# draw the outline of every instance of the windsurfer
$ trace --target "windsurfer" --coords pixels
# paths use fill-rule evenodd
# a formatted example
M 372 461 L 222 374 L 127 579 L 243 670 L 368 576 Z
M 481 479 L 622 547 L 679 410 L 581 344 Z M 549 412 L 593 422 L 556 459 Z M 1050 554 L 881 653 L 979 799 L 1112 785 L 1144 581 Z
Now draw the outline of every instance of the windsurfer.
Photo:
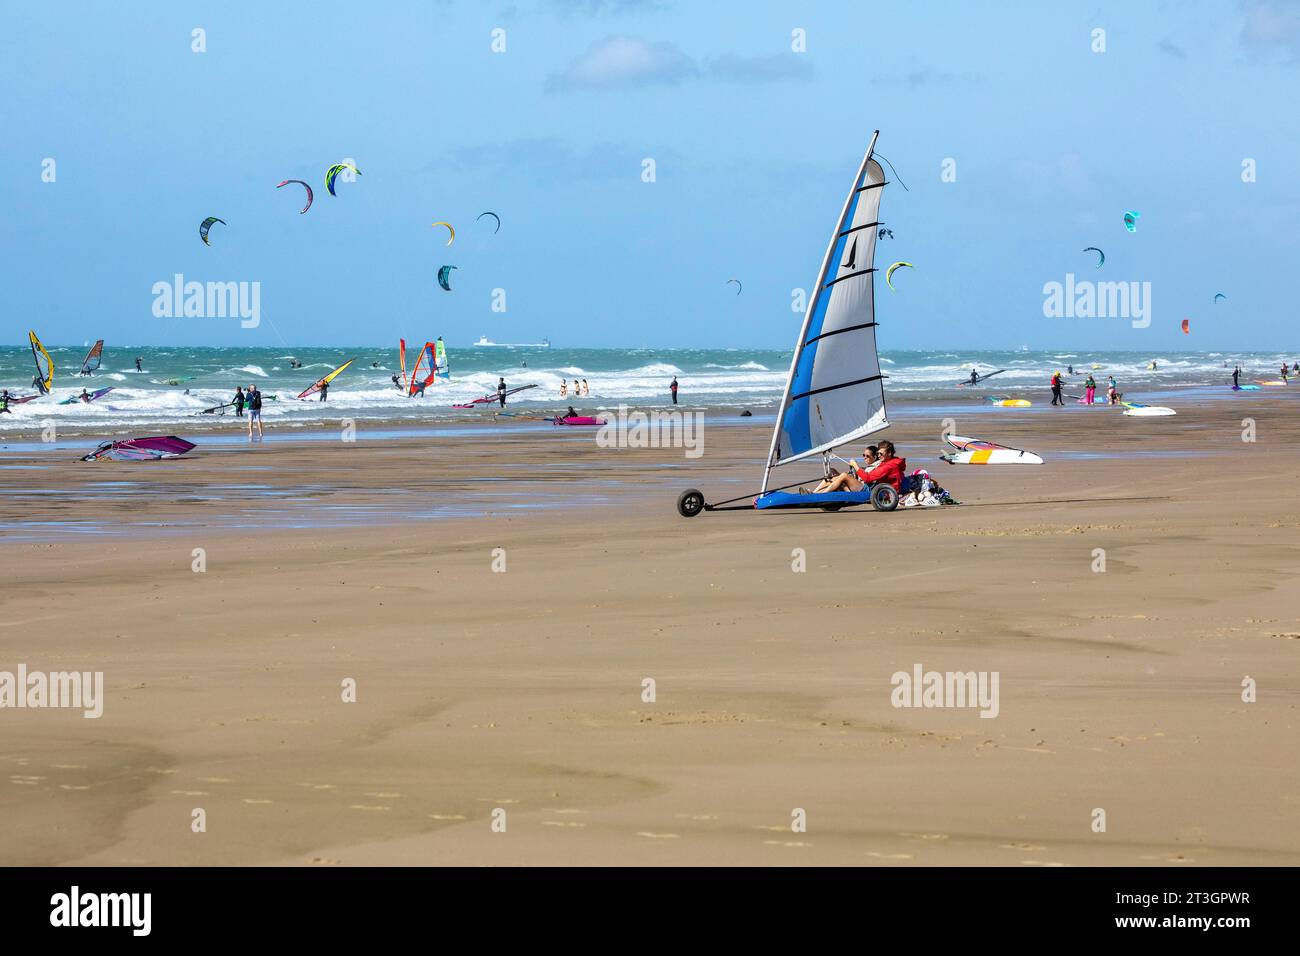
M 135 361 L 136 372 L 142 372 L 142 361 L 141 357 L 136 357 L 134 361 Z
M 247 394 L 249 414 L 248 430 L 249 440 L 253 441 L 253 427 L 256 422 L 259 442 L 264 437 L 262 419 L 262 394 L 254 382 L 248 387 Z
M 499 377 L 499 382 L 496 390 L 500 405 L 500 407 L 504 408 L 506 404 L 506 398 L 507 386 L 503 377 Z
M 974 385 L 978 383 L 979 379 L 978 372 L 974 369 L 972 369 L 970 374 L 969 381 L 969 385 Z
M 91 401 L 91 397 L 88 391 L 83 387 L 83 390 L 81 394 L 78 398 L 85 403 L 89 403 Z
M 48 390 L 43 379 L 38 375 L 33 377 L 32 382 L 33 386 L 37 388 L 40 394 L 48 394 Z
M 402 385 L 397 375 L 395 374 L 391 376 L 391 380 L 394 385 L 398 390 L 402 390 Z
M 322 381 L 320 385 L 319 392 L 320 397 L 318 401 L 323 402 L 327 401 L 327 394 L 329 385 L 329 381 Z

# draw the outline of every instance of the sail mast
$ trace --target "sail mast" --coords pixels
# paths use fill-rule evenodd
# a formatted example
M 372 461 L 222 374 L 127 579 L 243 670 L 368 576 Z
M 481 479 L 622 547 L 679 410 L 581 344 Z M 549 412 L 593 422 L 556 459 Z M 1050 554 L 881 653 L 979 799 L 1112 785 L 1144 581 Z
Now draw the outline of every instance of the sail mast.
M 818 276 L 813 296 L 807 305 L 776 420 L 765 466 L 761 493 L 766 493 L 772 468 L 777 456 L 777 446 L 782 430 L 784 416 L 791 396 L 795 375 L 802 353 L 808 331 L 820 299 L 825 292 L 825 283 L 835 251 L 843 233 L 858 191 L 867 172 L 879 134 L 877 129 L 873 134 L 852 186 L 846 198 L 835 230 L 828 245 Z

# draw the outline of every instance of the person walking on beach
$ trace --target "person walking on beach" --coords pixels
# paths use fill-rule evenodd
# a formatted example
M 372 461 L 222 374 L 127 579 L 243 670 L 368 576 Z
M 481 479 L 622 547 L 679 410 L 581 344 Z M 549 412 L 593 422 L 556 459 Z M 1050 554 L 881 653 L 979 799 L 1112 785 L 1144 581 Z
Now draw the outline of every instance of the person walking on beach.
M 237 385 L 236 392 L 232 400 L 235 410 L 236 417 L 243 417 L 246 398 L 241 386 Z
M 1289 371 L 1287 365 L 1284 361 L 1281 366 L 1280 374 L 1283 381 L 1285 384 L 1288 380 Z
M 262 419 L 262 395 L 255 383 L 248 387 L 247 393 L 249 415 L 248 428 L 249 441 L 253 441 L 253 427 L 256 422 L 259 442 L 264 437 Z
M 1232 374 L 1233 384 L 1234 391 L 1240 389 L 1239 378 L 1241 370 L 1239 366 L 1236 366 Z
M 500 405 L 500 407 L 504 408 L 506 404 L 506 398 L 507 386 L 503 377 L 499 377 L 499 382 L 497 388 L 497 393 Z
M 672 400 L 672 404 L 674 405 L 678 404 L 678 382 L 676 376 L 674 376 L 670 384 L 670 389 Z
M 1052 405 L 1064 405 L 1062 394 L 1062 379 L 1059 371 L 1055 371 L 1050 381 L 1052 394 Z
M 1085 382 L 1085 403 L 1089 405 L 1094 404 L 1096 389 L 1097 385 L 1092 374 L 1090 372 Z

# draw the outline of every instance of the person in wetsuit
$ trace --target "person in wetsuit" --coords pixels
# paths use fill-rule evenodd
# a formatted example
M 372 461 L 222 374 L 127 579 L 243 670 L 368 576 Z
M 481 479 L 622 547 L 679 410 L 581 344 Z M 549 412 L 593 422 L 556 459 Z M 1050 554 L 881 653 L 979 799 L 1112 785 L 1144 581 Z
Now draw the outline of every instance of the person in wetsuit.
M 503 377 L 500 377 L 498 385 L 496 390 L 500 404 L 500 407 L 504 408 L 506 404 L 506 396 L 507 386 Z
M 235 410 L 236 417 L 243 417 L 244 409 L 246 402 L 246 398 L 241 386 L 237 386 L 236 392 L 232 400 Z

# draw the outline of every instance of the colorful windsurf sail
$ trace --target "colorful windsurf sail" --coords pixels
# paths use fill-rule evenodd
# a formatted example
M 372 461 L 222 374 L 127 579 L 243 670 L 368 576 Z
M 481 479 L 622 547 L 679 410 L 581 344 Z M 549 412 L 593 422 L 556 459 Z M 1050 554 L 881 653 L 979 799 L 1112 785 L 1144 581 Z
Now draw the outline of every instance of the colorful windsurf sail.
M 307 389 L 300 393 L 297 398 L 302 399 L 319 391 L 324 386 L 329 384 L 337 376 L 350 366 L 355 359 L 349 359 L 349 360 L 317 381 Z
M 445 380 L 449 380 L 449 363 L 445 344 L 440 336 L 435 344 L 435 369 L 437 376 Z
M 74 404 L 78 402 L 92 402 L 113 390 L 114 386 L 110 386 L 91 392 L 87 392 L 84 394 L 75 394 L 61 401 L 59 404 L 64 405 Z
M 872 156 L 878 132 L 873 137 L 851 187 L 825 255 L 797 342 L 776 422 L 763 481 L 763 491 L 767 490 L 770 469 L 835 449 L 888 427 L 881 371 L 877 352 L 874 292 L 874 256 L 881 198 L 886 181 L 882 168 Z
M 406 344 L 404 338 L 399 338 L 399 350 L 400 382 L 403 392 L 409 395 L 409 388 L 406 369 Z
M 99 338 L 87 354 L 81 366 L 81 374 L 88 374 L 100 368 L 101 364 L 104 341 Z
M 128 440 L 103 442 L 91 453 L 81 458 L 82 461 L 117 460 L 127 461 L 134 460 L 152 460 L 181 457 L 197 446 L 193 443 L 176 436 L 155 436 Z
M 52 387 L 54 368 L 51 358 L 34 331 L 29 331 L 29 338 L 32 352 L 37 371 L 37 375 L 34 382 L 42 393 L 48 393 Z

